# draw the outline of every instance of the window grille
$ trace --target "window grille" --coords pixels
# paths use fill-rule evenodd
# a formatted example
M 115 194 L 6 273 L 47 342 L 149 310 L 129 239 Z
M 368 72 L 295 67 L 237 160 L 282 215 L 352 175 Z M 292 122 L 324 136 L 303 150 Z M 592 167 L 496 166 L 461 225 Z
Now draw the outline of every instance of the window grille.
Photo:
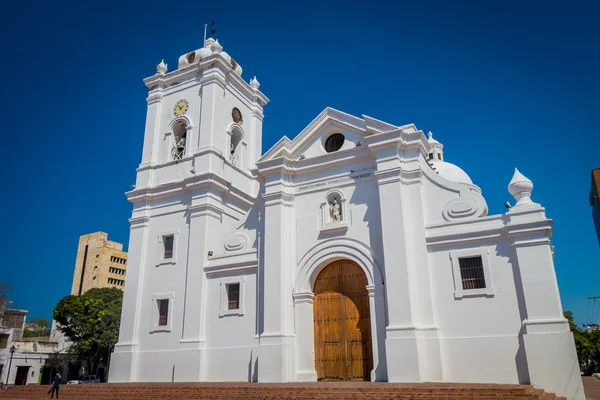
M 240 284 L 238 283 L 227 284 L 228 311 L 229 310 L 234 310 L 239 309 L 240 288 Z
M 168 235 L 170 236 L 166 236 L 163 238 L 164 246 L 164 259 L 169 259 L 173 258 L 174 237 L 173 235 Z
M 480 289 L 486 288 L 485 278 L 484 273 L 482 259 L 481 255 L 476 257 L 460 258 L 459 261 L 463 290 Z
M 342 146 L 345 140 L 345 138 L 343 134 L 339 133 L 335 133 L 327 138 L 325 142 L 325 149 L 328 153 L 338 151 Z
M 158 299 L 157 302 L 159 314 L 158 326 L 166 326 L 168 321 L 168 316 L 169 300 L 167 299 Z

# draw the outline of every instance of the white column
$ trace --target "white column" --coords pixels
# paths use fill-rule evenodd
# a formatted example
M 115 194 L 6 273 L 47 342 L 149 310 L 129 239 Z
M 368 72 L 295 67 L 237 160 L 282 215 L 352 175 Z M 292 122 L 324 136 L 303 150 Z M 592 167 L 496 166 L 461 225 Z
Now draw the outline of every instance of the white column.
M 188 210 L 189 220 L 189 235 L 188 242 L 179 244 L 187 248 L 186 282 L 184 305 L 182 338 L 179 342 L 178 359 L 175 370 L 175 381 L 181 382 L 202 381 L 203 353 L 206 342 L 205 332 L 206 280 L 204 269 L 207 258 L 207 233 L 211 223 L 221 223 L 221 217 L 220 210 L 209 202 L 207 196 L 203 194 L 196 196 Z
M 398 165 L 396 168 L 377 172 L 380 202 L 384 266 L 386 303 L 388 310 L 388 325 L 386 329 L 386 353 L 388 381 L 393 382 L 417 382 L 422 381 L 421 369 L 416 327 L 413 315 L 411 277 L 405 231 L 407 226 L 403 187 L 400 181 L 401 171 Z M 391 152 L 381 150 L 376 157 L 389 158 L 398 153 L 394 148 Z
M 128 254 L 127 277 L 125 281 L 119 336 L 119 340 L 111 357 L 111 363 L 109 371 L 109 382 L 128 382 L 136 380 L 134 355 L 138 342 L 139 309 L 141 309 L 143 276 L 146 265 L 146 260 L 149 224 L 149 217 L 144 216 L 130 218 L 130 234 Z
M 309 381 L 317 381 L 317 375 L 315 365 L 314 338 L 314 310 L 313 306 L 314 294 L 311 292 L 303 292 L 301 293 L 294 293 L 293 297 L 294 301 L 294 308 L 296 336 L 295 351 L 296 355 L 296 380 L 302 382 Z
M 270 193 L 262 194 L 265 201 L 264 222 L 264 252 L 262 273 L 263 293 L 262 299 L 263 329 L 260 335 L 259 370 L 259 382 L 286 382 L 292 380 L 293 358 L 293 335 L 294 312 L 292 296 L 292 279 L 291 275 L 293 262 L 292 234 L 294 229 L 293 210 L 293 196 L 283 192 L 283 173 L 279 172 L 268 176 L 267 183 Z
M 163 94 L 162 88 L 163 90 L 162 79 L 155 90 L 150 91 L 147 100 L 147 111 L 145 131 L 141 166 L 150 163 L 154 163 L 161 160 L 157 158 L 159 155 L 157 151 L 157 144 L 159 140 Z
M 384 345 L 385 339 L 385 315 L 384 286 L 367 286 L 369 296 L 372 345 L 373 369 L 371 372 L 371 381 L 382 381 L 384 382 L 388 380 L 387 373 L 387 367 L 385 349 Z
M 385 345 L 388 381 L 393 382 L 415 382 L 441 379 L 441 359 L 438 341 L 433 319 L 433 309 L 428 269 L 428 259 L 425 241 L 414 239 L 425 235 L 420 187 L 422 176 L 420 159 L 425 152 L 425 138 L 421 131 L 406 133 L 401 129 L 372 136 L 366 139 L 367 145 L 375 151 L 377 166 L 376 178 L 378 182 L 380 205 L 386 300 L 388 315 Z
M 573 335 L 569 329 L 568 321 L 564 317 L 557 284 L 550 241 L 552 222 L 546 218 L 544 209 L 537 204 L 514 206 L 508 213 L 508 232 L 512 239 L 512 245 L 515 249 L 527 318 L 522 322 L 525 329 L 523 339 L 531 383 L 570 400 L 585 400 Z

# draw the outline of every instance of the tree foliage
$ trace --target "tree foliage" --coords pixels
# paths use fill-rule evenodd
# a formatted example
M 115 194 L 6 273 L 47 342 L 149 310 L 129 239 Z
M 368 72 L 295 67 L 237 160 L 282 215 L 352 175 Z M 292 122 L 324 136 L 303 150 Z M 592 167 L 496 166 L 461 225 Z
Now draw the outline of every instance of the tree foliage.
M 565 311 L 564 314 L 565 318 L 569 321 L 569 325 L 575 341 L 576 349 L 580 364 L 584 365 L 588 373 L 597 372 L 600 366 L 600 330 L 594 329 L 581 329 L 575 324 L 573 314 L 569 311 Z
M 55 320 L 60 324 L 59 328 L 73 343 L 69 351 L 75 359 L 89 361 L 88 367 L 91 372 L 95 372 L 98 363 L 106 360 L 118 338 L 123 292 L 116 288 L 94 288 L 79 296 L 70 295 L 61 299 L 53 311 Z
M 40 317 L 42 318 L 37 318 L 33 319 L 26 324 L 25 329 L 23 333 L 23 337 L 39 337 L 50 336 L 50 332 L 51 324 L 46 318 Z

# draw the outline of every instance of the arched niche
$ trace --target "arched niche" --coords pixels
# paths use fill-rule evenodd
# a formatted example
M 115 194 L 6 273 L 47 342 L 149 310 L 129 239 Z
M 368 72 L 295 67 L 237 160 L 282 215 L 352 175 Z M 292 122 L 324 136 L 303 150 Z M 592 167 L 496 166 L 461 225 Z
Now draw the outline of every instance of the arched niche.
M 244 131 L 240 125 L 236 123 L 232 123 L 229 127 L 227 131 L 228 136 L 227 151 L 227 160 L 233 165 L 239 168 L 243 168 L 245 164 L 245 154 L 247 145 Z
M 324 202 L 320 204 L 321 226 L 324 227 L 334 225 L 347 225 L 348 221 L 347 204 L 346 199 L 342 192 L 336 189 L 328 191 L 325 195 Z

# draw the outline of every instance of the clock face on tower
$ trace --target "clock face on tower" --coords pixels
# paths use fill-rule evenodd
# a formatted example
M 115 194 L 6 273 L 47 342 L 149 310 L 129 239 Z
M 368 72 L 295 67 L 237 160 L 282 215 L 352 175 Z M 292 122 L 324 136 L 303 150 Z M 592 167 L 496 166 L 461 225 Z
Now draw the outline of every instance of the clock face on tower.
M 189 108 L 189 104 L 187 100 L 183 99 L 177 102 L 174 108 L 174 113 L 176 116 L 180 116 L 185 114 Z

